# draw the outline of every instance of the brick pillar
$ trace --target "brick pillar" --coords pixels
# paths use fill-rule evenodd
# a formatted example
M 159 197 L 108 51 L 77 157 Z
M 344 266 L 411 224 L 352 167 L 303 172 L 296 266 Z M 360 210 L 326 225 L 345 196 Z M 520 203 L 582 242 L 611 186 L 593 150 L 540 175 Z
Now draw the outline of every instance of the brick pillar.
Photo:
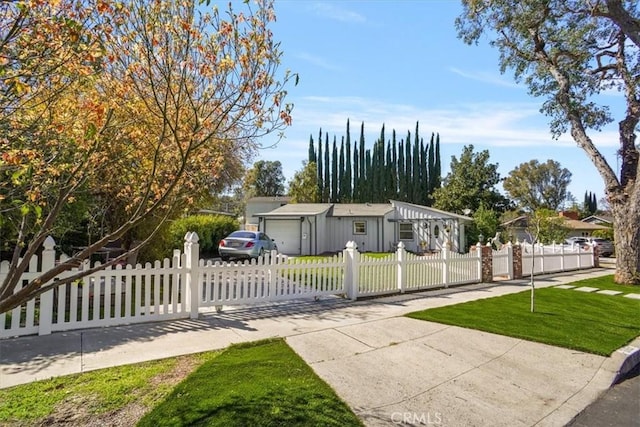
M 487 246 L 481 245 L 479 247 L 481 251 L 481 281 L 484 283 L 488 283 L 493 282 L 493 271 L 492 250 L 492 246 Z M 474 246 L 470 249 L 477 250 L 478 246 Z
M 512 251 L 513 257 L 512 261 L 513 263 L 513 279 L 521 279 L 523 275 L 522 274 L 522 247 L 518 244 L 514 244 L 513 247 L 513 253 Z
M 595 268 L 599 268 L 600 267 L 599 262 L 599 249 L 597 245 L 593 245 L 592 247 L 593 251 L 593 265 Z

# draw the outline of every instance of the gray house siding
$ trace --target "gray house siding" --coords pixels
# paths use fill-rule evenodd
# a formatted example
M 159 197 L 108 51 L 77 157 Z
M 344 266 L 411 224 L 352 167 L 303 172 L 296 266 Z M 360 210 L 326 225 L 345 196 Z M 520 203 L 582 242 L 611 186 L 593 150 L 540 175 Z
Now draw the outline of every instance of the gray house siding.
M 408 250 L 417 252 L 447 248 L 454 251 L 460 251 L 464 246 L 464 225 L 471 222 L 470 218 L 418 205 L 392 200 L 390 204 L 290 204 L 268 211 L 256 214 L 260 229 L 275 240 L 281 253 L 292 255 L 312 255 L 343 250 L 348 241 L 354 241 L 361 252 L 381 252 L 394 250 L 401 240 Z
M 395 242 L 402 241 L 407 249 L 413 251 L 423 251 L 423 241 L 425 250 L 443 250 L 447 244 L 449 250 L 460 252 L 466 246 L 464 223 L 470 223 L 473 219 L 431 208 L 404 202 L 392 201 L 396 213 L 395 220 L 398 224 L 395 230 Z M 401 239 L 400 232 L 400 224 L 412 224 L 413 235 L 411 239 Z
M 393 225 L 388 221 L 389 215 L 381 217 L 349 216 L 341 217 L 333 217 L 327 218 L 327 231 L 329 236 L 327 250 L 332 252 L 341 250 L 345 248 L 347 242 L 354 241 L 358 246 L 359 251 L 363 252 L 370 251 L 380 252 L 389 250 L 389 246 L 388 242 L 393 238 Z M 357 232 L 356 225 L 364 225 L 364 232 Z

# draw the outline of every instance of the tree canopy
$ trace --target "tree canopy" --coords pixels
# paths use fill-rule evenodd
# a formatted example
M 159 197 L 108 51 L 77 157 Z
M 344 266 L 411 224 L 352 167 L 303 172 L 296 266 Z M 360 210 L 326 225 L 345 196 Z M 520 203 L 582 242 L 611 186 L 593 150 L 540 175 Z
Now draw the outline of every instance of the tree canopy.
M 0 285 L 0 313 L 14 307 L 48 289 L 53 278 L 87 260 L 91 255 L 151 218 L 154 224 L 138 245 L 145 245 L 168 216 L 193 204 L 202 193 L 233 180 L 246 157 L 253 155 L 256 137 L 281 129 L 291 122 L 291 106 L 284 102 L 289 75 L 277 73 L 281 54 L 268 26 L 276 18 L 270 1 L 261 2 L 254 11 L 247 3 L 239 13 L 230 7 L 225 13 L 214 7 L 197 6 L 196 1 L 89 0 L 81 2 L 73 0 L 0 2 L 0 153 L 0 207 L 3 235 L 10 236 L 11 256 L 9 273 Z M 88 245 L 13 293 L 16 285 L 46 237 L 60 228 L 65 208 L 82 201 L 100 205 L 118 215 L 106 215 L 112 220 Z M 73 281 L 127 257 L 127 253 L 99 267 L 87 267 L 55 284 Z
M 289 194 L 292 203 L 315 203 L 319 202 L 320 196 L 317 182 L 318 178 L 317 173 L 317 167 L 315 162 L 303 162 L 303 168 L 295 173 L 289 184 Z
M 252 168 L 247 171 L 243 185 L 243 189 L 246 197 L 279 196 L 284 195 L 285 191 L 284 185 L 285 179 L 282 169 L 282 165 L 280 161 L 268 161 L 260 160 L 255 162 Z
M 604 183 L 606 196 L 615 220 L 616 268 L 616 282 L 640 284 L 640 183 L 638 177 L 640 153 L 636 144 L 636 135 L 640 114 L 640 5 L 636 0 L 523 0 L 516 3 L 509 0 L 463 0 L 463 12 L 456 21 L 460 37 L 467 43 L 477 43 L 483 35 L 489 36 L 491 45 L 500 50 L 500 71 L 512 70 L 516 81 L 525 83 L 531 95 L 542 98 L 541 112 L 550 117 L 550 129 L 555 137 L 568 131 L 576 143 L 594 164 Z M 591 139 L 591 132 L 598 130 L 615 119 L 618 123 L 620 168 L 617 174 Z M 606 92 L 618 92 L 627 105 L 619 117 L 614 118 L 606 102 L 610 97 L 599 96 Z
M 464 147 L 459 159 L 452 155 L 450 171 L 443 181 L 442 187 L 435 190 L 433 194 L 435 208 L 462 214 L 468 209 L 473 212 L 477 211 L 483 204 L 486 209 L 502 212 L 508 207 L 509 202 L 495 187 L 500 181 L 500 176 L 497 170 L 498 164 L 489 163 L 489 151 L 485 150 L 475 153 L 473 144 Z
M 571 172 L 567 169 L 561 167 L 559 162 L 552 160 L 547 160 L 544 164 L 535 159 L 519 165 L 503 180 L 503 189 L 518 203 L 520 207 L 532 212 L 542 208 L 553 210 L 559 210 L 568 197 L 568 187 L 571 181 Z

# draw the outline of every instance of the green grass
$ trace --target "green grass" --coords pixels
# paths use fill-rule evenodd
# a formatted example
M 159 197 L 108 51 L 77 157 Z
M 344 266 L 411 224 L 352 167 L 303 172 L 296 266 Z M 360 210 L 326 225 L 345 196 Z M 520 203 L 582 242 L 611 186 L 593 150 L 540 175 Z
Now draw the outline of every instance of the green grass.
M 340 400 L 329 386 L 321 380 L 282 339 L 232 346 L 214 360 L 205 363 L 174 389 L 166 399 L 140 421 L 139 426 L 172 426 L 195 425 L 220 426 L 274 426 L 281 425 L 312 426 L 339 426 L 362 425 L 345 403 Z
M 230 346 L 225 350 L 105 369 L 30 383 L 0 390 L 0 425 L 45 425 L 68 422 L 67 415 L 82 412 L 84 417 L 73 422 L 92 424 L 110 422 L 117 424 L 119 411 L 130 405 L 145 407 L 146 414 L 138 425 L 147 426 L 218 425 L 223 426 L 275 426 L 280 425 L 321 426 L 362 426 L 361 422 L 325 382 L 321 380 L 282 339 Z M 192 373 L 176 386 L 175 373 L 185 370 Z M 133 424 L 132 419 L 127 419 L 126 424 Z
M 626 294 L 629 293 L 640 293 L 640 286 L 628 285 L 622 285 L 614 283 L 614 275 L 607 275 L 599 277 L 587 279 L 581 281 L 570 283 L 570 285 L 578 287 L 583 286 L 598 288 L 604 290 L 613 290 L 622 292 Z
M 524 292 L 410 313 L 408 317 L 474 329 L 607 356 L 640 335 L 640 301 L 624 297 L 620 295 L 613 296 L 553 288 L 543 288 L 535 290 L 535 313 L 530 312 L 530 291 Z M 585 286 L 629 292 L 640 292 L 640 288 L 614 284 L 612 275 L 570 283 L 575 286 Z
M 56 407 L 66 401 L 81 402 L 86 406 L 89 413 L 102 414 L 125 406 L 135 401 L 148 407 L 152 406 L 169 392 L 171 387 L 163 383 L 153 384 L 151 379 L 174 368 L 179 358 L 168 359 L 123 366 L 44 380 L 0 390 L 0 425 L 7 423 L 24 423 L 33 424 L 55 412 Z
M 394 255 L 394 253 L 392 252 L 366 252 L 361 254 L 363 257 L 378 258 L 385 258 Z
M 289 258 L 287 263 L 293 267 L 289 269 L 282 269 L 280 274 L 282 278 L 296 281 L 297 283 L 317 288 L 322 284 L 332 289 L 337 284 L 342 282 L 344 269 L 337 267 L 316 267 L 317 262 L 334 262 L 334 256 L 300 256 L 302 257 Z

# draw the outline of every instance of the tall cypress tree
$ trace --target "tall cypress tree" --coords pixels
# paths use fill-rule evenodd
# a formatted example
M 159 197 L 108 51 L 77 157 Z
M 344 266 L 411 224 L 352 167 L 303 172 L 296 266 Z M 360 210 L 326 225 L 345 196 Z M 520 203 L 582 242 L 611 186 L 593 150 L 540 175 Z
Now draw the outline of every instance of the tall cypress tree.
M 391 198 L 398 198 L 399 190 L 398 162 L 398 153 L 397 146 L 396 133 L 393 129 L 392 136 L 392 166 L 391 164 L 392 172 L 392 189 Z
M 360 191 L 359 161 L 359 156 L 358 147 L 354 145 L 353 161 L 353 181 L 352 202 L 360 202 L 360 196 L 361 190 Z
M 345 172 L 344 176 L 345 184 L 345 189 L 344 194 L 341 195 L 343 202 L 350 202 L 352 199 L 352 175 L 351 152 L 350 127 L 349 119 L 347 121 L 346 141 L 345 156 Z
M 334 135 L 333 145 L 332 152 L 332 158 L 331 181 L 331 195 L 330 200 L 335 203 L 339 201 L 339 195 L 338 188 L 339 190 L 338 173 L 338 157 L 336 136 Z
M 309 160 L 316 160 L 318 172 L 318 188 L 321 202 L 383 202 L 394 199 L 427 205 L 432 203 L 431 193 L 441 185 L 441 169 L 439 135 L 433 133 L 428 144 L 419 136 L 419 122 L 417 122 L 413 140 L 409 130 L 406 139 L 398 141 L 394 129 L 391 141 L 386 141 L 386 125 L 382 125 L 380 136 L 371 149 L 365 148 L 364 122 L 361 123 L 359 143 L 353 145 L 353 155 L 351 151 L 350 120 L 347 120 L 346 138 L 342 137 L 338 152 L 337 136 L 334 136 L 332 153 L 330 153 L 328 133 L 324 134 L 324 145 L 322 141 L 323 134 L 320 128 L 318 146 L 316 155 L 313 136 L 309 142 Z M 588 194 L 588 206 L 595 205 L 595 195 Z
M 436 184 L 435 156 L 435 147 L 434 134 L 432 133 L 429 145 L 428 152 L 428 176 L 429 174 L 428 194 L 430 195 L 429 200 L 430 201 L 429 206 L 433 202 L 433 198 L 431 196 L 435 188 Z
M 419 145 L 418 124 L 416 124 L 416 131 L 414 136 L 414 140 L 412 158 L 412 199 L 411 199 L 413 203 L 419 204 L 421 195 L 420 193 L 421 185 L 420 155 Z
M 329 143 L 328 133 L 325 133 L 324 161 L 325 165 L 324 166 L 324 190 L 322 196 L 322 202 L 329 202 L 330 200 L 331 180 L 330 160 Z
M 337 201 L 340 202 L 345 202 L 345 195 L 347 191 L 346 187 L 345 174 L 345 141 L 343 136 L 341 140 L 339 155 L 338 177 L 339 183 L 339 193 Z
M 404 154 L 405 153 L 404 146 L 404 140 L 400 140 L 398 147 L 398 160 L 397 164 L 398 178 L 398 198 L 402 201 L 406 201 L 407 199 L 406 172 Z
M 310 135 L 309 145 L 308 152 L 308 163 L 317 162 L 316 154 L 314 146 L 314 141 L 312 135 Z
M 435 156 L 434 169 L 435 178 L 434 179 L 434 190 L 441 187 L 441 173 L 442 173 L 441 169 L 440 146 L 440 141 L 439 134 L 436 134 Z
M 363 198 L 364 199 L 360 201 L 364 203 L 368 202 L 372 202 L 373 191 L 373 184 L 374 180 L 371 176 L 372 162 L 372 156 L 371 150 L 366 150 L 365 159 L 365 176 L 366 178 L 364 182 L 365 193 Z
M 320 128 L 319 135 L 318 149 L 317 160 L 317 167 L 318 195 L 320 199 L 319 201 L 322 202 L 322 198 L 324 193 L 324 187 L 325 183 L 324 182 L 323 163 L 322 142 L 322 131 Z
M 407 136 L 405 143 L 405 166 L 406 188 L 406 196 L 405 201 L 410 201 L 413 195 L 412 176 L 412 158 L 411 139 L 411 135 L 409 130 Z
M 421 174 L 420 183 L 420 204 L 429 206 L 429 200 L 428 183 L 429 179 L 428 172 L 428 157 L 424 142 L 424 141 L 421 137 L 420 144 L 420 170 Z
M 366 192 L 366 181 L 368 178 L 366 174 L 366 167 L 365 158 L 366 152 L 365 148 L 364 127 L 364 122 L 362 122 L 361 126 L 359 142 L 359 153 L 360 157 L 359 162 L 360 169 L 359 174 L 359 190 L 360 192 L 359 197 L 359 201 L 363 202 L 365 198 L 363 193 Z
M 386 159 L 384 171 L 385 175 L 384 184 L 384 188 L 383 201 L 386 202 L 394 197 L 395 197 L 393 189 L 394 184 L 393 173 L 393 167 L 394 167 L 392 159 L 391 144 L 388 144 L 386 148 Z

